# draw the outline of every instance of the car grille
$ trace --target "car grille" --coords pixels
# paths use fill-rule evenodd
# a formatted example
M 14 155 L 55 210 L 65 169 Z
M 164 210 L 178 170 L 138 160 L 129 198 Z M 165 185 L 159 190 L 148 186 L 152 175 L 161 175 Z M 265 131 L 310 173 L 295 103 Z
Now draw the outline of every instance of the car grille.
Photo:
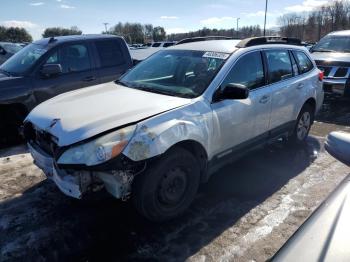
M 342 67 L 337 69 L 335 75 L 334 73 L 334 77 L 345 77 L 347 75 L 349 68 Z
M 319 69 L 324 72 L 324 77 L 329 78 L 348 78 L 350 74 L 349 69 L 350 71 L 350 63 L 342 62 L 337 62 L 331 61 L 333 62 L 321 61 L 316 61 L 316 63 Z
M 30 122 L 27 122 L 24 127 L 23 132 L 23 134 L 26 140 L 32 143 L 34 143 L 42 149 L 43 151 L 51 156 L 54 156 L 57 151 L 58 147 L 56 142 L 54 142 L 58 140 L 56 138 L 47 132 L 34 127 Z

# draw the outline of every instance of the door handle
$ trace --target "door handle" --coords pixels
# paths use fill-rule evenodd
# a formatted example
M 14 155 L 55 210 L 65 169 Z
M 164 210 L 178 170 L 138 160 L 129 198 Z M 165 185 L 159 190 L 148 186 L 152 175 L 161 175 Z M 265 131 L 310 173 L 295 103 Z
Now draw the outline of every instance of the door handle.
M 298 91 L 299 90 L 303 88 L 304 86 L 304 84 L 303 83 L 299 83 L 297 86 Z
M 84 78 L 83 77 L 82 81 L 89 82 L 94 81 L 96 78 L 93 76 L 89 76 Z
M 263 104 L 264 104 L 268 102 L 269 98 L 269 96 L 265 95 L 258 101 Z

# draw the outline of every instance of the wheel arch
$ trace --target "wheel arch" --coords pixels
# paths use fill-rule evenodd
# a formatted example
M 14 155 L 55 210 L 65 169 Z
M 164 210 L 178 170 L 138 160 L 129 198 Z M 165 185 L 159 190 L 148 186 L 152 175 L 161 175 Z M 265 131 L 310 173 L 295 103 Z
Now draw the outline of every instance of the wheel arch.
M 307 104 L 311 105 L 314 110 L 316 109 L 316 99 L 312 97 L 307 100 L 305 102 L 303 106 Z
M 316 112 L 316 99 L 312 97 L 311 97 L 307 99 L 300 108 L 298 112 L 297 111 L 296 120 L 300 114 L 300 113 L 306 105 L 312 106 L 310 107 L 312 108 L 314 113 Z M 313 116 L 312 122 L 314 121 L 314 117 Z
M 169 148 L 165 153 L 172 149 L 176 147 L 180 147 L 189 151 L 197 160 L 200 167 L 201 178 L 201 182 L 205 182 L 207 178 L 208 155 L 203 145 L 197 141 L 193 140 L 186 140 L 176 143 Z

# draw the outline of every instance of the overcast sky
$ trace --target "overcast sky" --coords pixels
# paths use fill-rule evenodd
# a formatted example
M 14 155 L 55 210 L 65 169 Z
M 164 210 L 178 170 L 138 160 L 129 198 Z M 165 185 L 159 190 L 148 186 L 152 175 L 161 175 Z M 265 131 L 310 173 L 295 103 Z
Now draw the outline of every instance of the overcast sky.
M 69 27 L 76 25 L 85 33 L 101 33 L 104 29 L 103 22 L 108 22 L 110 27 L 118 22 L 132 22 L 149 23 L 165 27 L 167 33 L 186 32 L 204 27 L 213 28 L 229 28 L 236 27 L 236 18 L 240 17 L 239 26 L 248 25 L 263 24 L 264 16 L 265 0 L 149 0 L 145 1 L 137 0 L 48 0 L 1 0 L 0 24 L 7 26 L 19 26 L 28 29 L 34 39 L 38 39 L 45 28 L 54 26 Z M 282 14 L 289 12 L 296 12 L 309 11 L 318 6 L 331 1 L 321 0 L 269 0 L 267 26 L 272 27 L 277 26 L 277 18 Z

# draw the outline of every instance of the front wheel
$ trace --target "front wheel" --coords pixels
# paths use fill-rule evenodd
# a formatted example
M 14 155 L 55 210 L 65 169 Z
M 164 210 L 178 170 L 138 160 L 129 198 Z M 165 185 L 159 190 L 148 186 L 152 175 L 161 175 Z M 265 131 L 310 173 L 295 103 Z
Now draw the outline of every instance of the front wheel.
M 312 107 L 310 105 L 306 104 L 302 109 L 297 119 L 297 121 L 293 131 L 293 133 L 290 138 L 291 142 L 298 144 L 304 143 L 305 142 L 311 128 L 314 118 L 314 111 Z
M 159 159 L 145 173 L 138 175 L 135 179 L 133 187 L 133 201 L 137 210 L 149 220 L 157 222 L 168 220 L 178 216 L 184 212 L 191 204 L 197 192 L 200 179 L 200 172 L 196 158 L 188 151 L 182 148 L 174 148 Z

